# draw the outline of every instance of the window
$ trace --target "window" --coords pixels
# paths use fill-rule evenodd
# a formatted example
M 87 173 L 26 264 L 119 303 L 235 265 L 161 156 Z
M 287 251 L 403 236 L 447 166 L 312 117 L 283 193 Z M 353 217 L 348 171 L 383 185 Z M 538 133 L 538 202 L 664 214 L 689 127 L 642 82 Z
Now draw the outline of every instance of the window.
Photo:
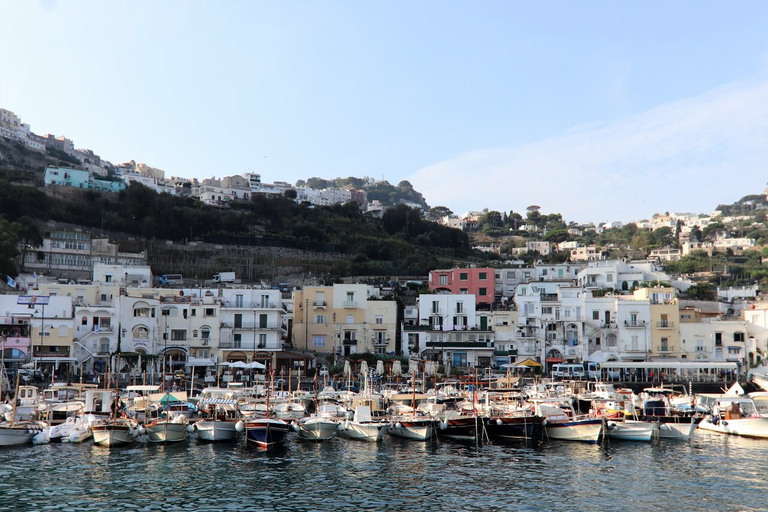
M 134 310 L 133 316 L 136 317 L 149 317 L 150 311 L 148 307 L 136 307 Z
M 434 314 L 439 314 L 440 312 L 440 307 L 439 301 L 435 300 L 432 301 L 432 305 L 431 312 Z
M 722 333 L 720 332 L 716 332 L 715 335 L 715 346 L 722 346 Z
M 149 331 L 147 327 L 141 326 L 137 326 L 132 329 L 132 337 L 135 339 L 148 339 Z
M 326 336 L 324 335 L 313 335 L 312 342 L 313 347 L 325 347 L 326 345 Z
M 171 340 L 176 341 L 183 341 L 187 339 L 187 331 L 184 329 L 172 329 L 171 332 Z
M 459 274 L 461 282 L 462 281 L 467 281 L 468 279 L 468 273 L 464 272 L 463 272 Z
M 597 310 L 593 310 L 592 313 L 592 319 L 595 320 L 599 320 L 600 316 L 599 315 L 599 311 Z
M 486 280 L 487 278 L 487 273 L 485 272 L 479 272 L 479 280 Z
M 669 351 L 669 347 L 668 338 L 661 338 L 661 342 L 660 349 L 661 352 L 665 352 Z
M 637 326 L 638 324 L 638 314 L 636 313 L 630 313 L 630 317 L 629 324 L 631 326 Z
M 234 348 L 241 348 L 241 341 L 242 343 L 241 334 L 236 332 L 233 336 L 233 342 Z
M 259 339 L 258 348 L 264 348 L 266 347 L 267 339 L 267 335 L 263 333 L 261 334 L 259 334 Z
M 542 310 L 542 314 L 552 314 L 553 310 L 553 308 L 551 307 L 542 307 L 541 310 Z
M 380 325 L 383 324 L 383 316 L 381 315 L 377 315 L 375 318 L 375 323 Z
M 347 315 L 346 319 L 346 323 L 348 324 L 352 324 L 355 323 L 354 320 L 354 315 Z
M 736 342 L 744 342 L 745 338 L 744 337 L 744 333 L 742 332 L 734 332 L 733 335 L 733 341 Z
M 204 312 L 204 316 L 215 316 L 216 313 L 214 308 L 205 308 Z
M 468 294 L 468 289 L 466 288 L 461 288 L 460 290 L 460 294 Z
M 463 302 L 457 302 L 456 305 L 456 312 L 457 314 L 461 314 L 464 313 L 464 306 Z
M 487 294 L 487 288 L 479 288 L 479 296 L 486 296 Z
M 210 333 L 211 331 L 209 327 L 205 326 L 201 328 L 201 339 L 206 340 L 210 339 Z
M 267 328 L 268 326 L 268 315 L 266 314 L 260 314 L 259 317 L 259 328 Z
M 196 311 L 197 313 L 197 308 L 190 308 L 191 316 L 193 317 L 197 316 Z
M 315 315 L 315 318 L 314 323 L 319 324 L 323 324 L 327 323 L 327 316 L 325 315 Z
M 447 275 L 440 275 L 439 278 L 439 284 L 442 285 L 447 285 L 448 283 Z
M 237 294 L 235 297 L 235 307 L 238 308 L 242 308 L 244 303 L 244 298 L 243 294 Z

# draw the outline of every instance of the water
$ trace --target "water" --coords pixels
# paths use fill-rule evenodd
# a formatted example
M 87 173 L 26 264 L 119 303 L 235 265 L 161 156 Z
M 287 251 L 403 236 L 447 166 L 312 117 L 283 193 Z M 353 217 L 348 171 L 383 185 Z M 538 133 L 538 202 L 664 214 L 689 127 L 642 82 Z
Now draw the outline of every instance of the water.
M 337 438 L 324 443 L 301 442 L 292 437 L 283 451 L 267 453 L 238 444 L 201 444 L 195 440 L 167 447 L 140 443 L 128 448 L 109 450 L 89 444 L 70 444 L 0 448 L 0 511 L 217 511 L 452 511 L 648 511 L 696 509 L 703 510 L 755 511 L 768 509 L 768 484 L 761 475 L 768 455 L 768 441 L 752 440 L 697 431 L 689 442 L 658 441 L 651 444 L 619 442 L 601 446 L 555 441 L 538 446 L 522 444 L 472 446 L 440 441 L 426 443 L 387 438 L 377 445 Z

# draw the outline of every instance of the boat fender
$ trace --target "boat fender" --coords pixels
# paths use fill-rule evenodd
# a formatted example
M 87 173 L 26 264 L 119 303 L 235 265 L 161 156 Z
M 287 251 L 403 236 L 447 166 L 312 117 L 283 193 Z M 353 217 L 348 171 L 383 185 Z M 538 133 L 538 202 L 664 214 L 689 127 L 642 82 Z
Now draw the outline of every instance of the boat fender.
M 503 424 L 503 420 L 500 418 L 499 417 L 496 421 L 497 426 L 498 425 L 502 425 Z
M 237 421 L 235 425 L 235 430 L 238 432 L 243 432 L 244 428 L 244 422 L 242 421 Z
M 447 419 L 445 420 L 440 420 L 439 423 L 439 427 L 441 430 L 445 430 L 447 427 Z
M 299 425 L 296 423 L 291 424 L 292 428 L 295 432 L 299 432 L 300 430 Z
M 546 426 L 548 424 L 548 420 L 547 419 L 543 419 L 542 422 L 542 426 Z
M 131 426 L 129 426 L 128 432 L 131 437 L 133 437 L 136 435 L 138 435 L 138 432 L 134 430 L 135 429 Z
M 195 430 L 195 424 L 189 424 L 186 429 L 188 433 L 193 433 Z
M 728 422 L 724 420 L 723 419 L 722 424 L 723 426 L 727 426 L 728 424 Z
M 145 428 L 142 426 L 141 425 L 138 429 L 138 434 L 141 435 L 145 434 L 146 432 Z
M 670 428 L 667 424 L 661 423 L 659 426 L 660 430 L 669 430 Z
M 37 445 L 42 444 L 46 444 L 51 441 L 50 440 L 50 439 L 44 432 L 40 432 L 33 437 L 33 444 Z
M 338 423 L 337 426 L 337 430 L 341 432 L 342 431 L 347 427 L 348 421 L 344 423 Z
M 401 429 L 402 427 L 402 423 L 400 422 L 396 422 L 395 426 L 397 429 Z
M 607 422 L 607 424 L 606 424 L 609 429 L 612 430 L 616 427 L 616 423 L 614 422 Z

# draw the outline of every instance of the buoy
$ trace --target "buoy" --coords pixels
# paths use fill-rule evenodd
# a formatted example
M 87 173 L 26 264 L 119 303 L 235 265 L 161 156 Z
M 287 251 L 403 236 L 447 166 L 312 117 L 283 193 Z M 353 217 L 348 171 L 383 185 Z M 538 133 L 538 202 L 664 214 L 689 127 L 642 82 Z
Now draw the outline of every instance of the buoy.
M 244 430 L 244 422 L 242 421 L 237 421 L 235 425 L 235 430 L 238 432 L 243 432 Z
M 140 435 L 142 435 L 146 433 L 146 429 L 142 426 L 141 425 L 138 429 L 139 436 Z
M 402 423 L 400 422 L 396 422 L 395 427 L 399 429 L 403 428 L 402 427 Z
M 299 432 L 300 430 L 298 424 L 294 423 L 292 424 L 292 428 L 295 432 Z
M 503 424 L 503 420 L 501 418 L 497 418 L 496 423 L 497 425 L 501 425 Z
M 195 430 L 195 424 L 189 424 L 186 429 L 188 433 L 193 433 Z
M 441 430 L 445 430 L 447 427 L 447 420 L 448 419 L 439 421 L 439 427 Z

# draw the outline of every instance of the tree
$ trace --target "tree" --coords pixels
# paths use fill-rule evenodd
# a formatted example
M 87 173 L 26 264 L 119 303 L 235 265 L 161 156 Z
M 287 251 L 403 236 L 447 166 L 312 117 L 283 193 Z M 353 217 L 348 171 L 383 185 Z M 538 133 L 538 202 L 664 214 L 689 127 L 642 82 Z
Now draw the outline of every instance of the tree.
M 21 245 L 21 269 L 23 270 L 27 252 L 30 249 L 40 247 L 43 243 L 43 239 L 35 223 L 28 216 L 22 216 L 15 222 L 11 224 L 11 227 L 15 233 L 17 238 Z
M 688 288 L 685 293 L 689 299 L 695 300 L 716 301 L 716 293 L 712 285 L 708 282 L 704 281 L 695 284 Z
M 437 221 L 445 217 L 451 216 L 454 212 L 447 207 L 443 206 L 436 206 L 429 209 L 428 214 L 428 219 L 433 221 Z

